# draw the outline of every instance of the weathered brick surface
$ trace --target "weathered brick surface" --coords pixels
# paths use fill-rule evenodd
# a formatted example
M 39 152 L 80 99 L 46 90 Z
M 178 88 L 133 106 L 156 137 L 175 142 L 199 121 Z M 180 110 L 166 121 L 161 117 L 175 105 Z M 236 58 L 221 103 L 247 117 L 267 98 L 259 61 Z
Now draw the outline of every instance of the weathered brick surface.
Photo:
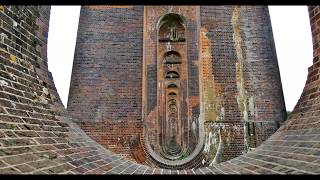
M 228 160 L 242 154 L 246 146 L 253 148 L 259 145 L 275 132 L 279 125 L 285 118 L 285 108 L 279 71 L 275 50 L 269 14 L 266 6 L 200 6 L 201 29 L 203 35 L 201 43 L 201 52 L 203 52 L 203 72 L 204 92 L 207 92 L 205 103 L 210 104 L 214 107 L 205 114 L 208 122 L 207 127 L 218 125 L 227 127 L 231 125 L 242 129 L 247 122 L 251 127 L 251 131 L 247 132 L 241 131 L 229 139 L 231 145 L 225 147 L 222 161 Z M 246 133 L 254 135 L 251 141 L 244 137 Z M 212 96 L 217 99 L 210 101 L 210 96 Z M 214 89 L 212 94 L 210 94 L 212 88 Z M 209 83 L 212 78 L 213 82 Z
M 76 47 L 75 58 L 73 68 L 68 107 L 69 113 L 75 122 L 93 122 L 93 120 L 99 122 L 108 121 L 124 121 L 130 118 L 134 121 L 141 121 L 141 72 L 142 46 L 142 42 L 143 6 L 132 6 L 134 7 L 114 8 L 109 8 L 97 11 L 94 7 L 82 7 L 81 10 Z
M 0 174 L 56 174 L 60 173 L 67 174 L 145 174 L 320 174 L 320 125 L 319 121 L 320 111 L 319 93 L 320 89 L 319 73 L 320 63 L 319 59 L 320 53 L 319 46 L 320 6 L 309 6 L 310 23 L 312 30 L 314 53 L 313 65 L 309 69 L 309 73 L 305 88 L 294 110 L 292 118 L 286 121 L 275 134 L 253 151 L 225 162 L 211 166 L 198 169 L 175 170 L 154 168 L 135 163 L 110 151 L 100 144 L 98 135 L 104 133 L 95 124 L 91 125 L 99 130 L 91 132 L 90 137 L 76 124 L 62 114 L 63 107 L 55 89 L 51 76 L 47 69 L 46 50 L 46 38 L 50 8 L 43 6 L 0 6 L 1 31 L 8 37 L 1 37 L 0 70 L 4 76 L 0 75 L 0 98 L 1 102 L 0 121 Z M 131 126 L 129 121 L 121 125 L 108 122 L 99 122 L 102 126 L 107 125 L 111 127 Z M 87 123 L 79 123 L 83 129 L 88 128 Z M 123 135 L 133 135 L 128 131 L 123 131 Z M 105 141 L 116 141 L 111 136 Z M 95 7 L 104 10 L 111 7 Z M 31 67 L 39 67 L 36 71 Z M 131 125 L 136 128 L 141 125 Z M 17 21 L 17 27 L 14 26 Z
M 142 66 L 143 16 L 143 6 L 103 7 L 90 6 L 81 8 L 80 19 L 72 74 L 68 104 L 68 113 L 88 134 L 91 137 L 101 144 L 117 153 L 129 158 L 132 158 L 133 153 L 130 149 L 130 142 L 135 143 L 131 138 L 139 138 L 142 134 L 141 108 Z
M 78 124 L 87 134 L 89 136 L 94 140 L 98 142 L 102 145 L 111 150 L 115 153 L 132 160 L 135 160 L 140 163 L 145 163 L 145 156 L 141 146 L 142 146 L 140 140 L 141 135 L 142 123 L 140 122 L 124 121 L 122 122 L 110 122 L 90 123 L 82 122 Z
M 133 154 L 128 142 L 132 138 L 146 140 L 157 154 L 161 154 L 161 141 L 165 139 L 163 124 L 163 92 L 159 87 L 164 80 L 161 73 L 165 70 L 158 64 L 166 50 L 166 45 L 159 40 L 164 37 L 166 29 L 159 30 L 159 22 L 164 15 L 170 13 L 179 14 L 183 20 L 185 32 L 179 27 L 177 32 L 180 37 L 183 33 L 186 42 L 172 43 L 173 49 L 181 55 L 182 64 L 181 73 L 181 109 L 179 117 L 181 122 L 177 135 L 187 146 L 185 147 L 189 153 L 193 152 L 197 145 L 205 147 L 203 153 L 191 167 L 195 167 L 204 158 L 204 166 L 210 164 L 214 158 L 219 145 L 210 137 L 210 133 L 216 136 L 223 136 L 224 151 L 216 158 L 219 162 L 228 160 L 240 155 L 249 148 L 253 148 L 259 145 L 275 132 L 285 118 L 286 113 L 269 14 L 266 6 L 121 6 L 84 6 L 81 10 L 75 56 L 71 81 L 68 105 L 68 113 L 87 133 L 91 137 L 101 144 L 124 157 L 147 163 L 149 155 L 144 152 L 144 141 L 139 141 L 139 147 L 134 150 L 138 155 Z M 229 133 L 218 132 L 217 126 L 233 132 Z M 250 126 L 250 131 L 243 131 L 243 126 Z M 253 134 L 252 138 L 245 138 L 246 134 Z M 200 139 L 200 133 L 204 133 L 204 140 Z M 192 134 L 191 129 L 195 125 L 196 130 Z M 142 134 L 144 128 L 148 129 L 146 134 Z M 205 124 L 203 129 L 196 124 Z M 158 166 L 167 163 L 159 162 Z M 200 113 L 204 114 L 202 119 Z

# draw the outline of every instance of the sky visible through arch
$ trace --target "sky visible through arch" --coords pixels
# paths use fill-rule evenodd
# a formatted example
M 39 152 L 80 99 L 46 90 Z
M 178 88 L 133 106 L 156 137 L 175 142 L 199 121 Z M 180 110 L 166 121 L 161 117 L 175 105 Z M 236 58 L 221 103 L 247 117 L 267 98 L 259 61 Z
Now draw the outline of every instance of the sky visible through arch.
M 312 65 L 312 41 L 307 6 L 269 6 L 269 10 L 270 14 L 277 54 L 285 100 L 287 110 L 292 111 L 302 92 L 307 76 L 307 68 Z M 49 69 L 52 73 L 57 90 L 64 105 L 68 105 L 67 104 L 73 60 L 80 10 L 80 6 L 51 6 L 51 11 L 48 41 L 48 61 Z

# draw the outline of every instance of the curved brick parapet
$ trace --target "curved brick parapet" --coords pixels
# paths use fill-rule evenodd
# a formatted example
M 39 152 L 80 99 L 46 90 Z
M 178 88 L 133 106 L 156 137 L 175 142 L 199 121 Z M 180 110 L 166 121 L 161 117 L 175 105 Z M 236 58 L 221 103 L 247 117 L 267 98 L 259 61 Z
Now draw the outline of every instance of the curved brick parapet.
M 219 164 L 208 167 L 194 169 L 176 170 L 159 169 L 135 163 L 113 153 L 92 139 L 76 124 L 66 117 L 65 113 L 47 65 L 46 50 L 50 8 L 43 6 L 38 7 L 32 6 L 0 6 L 1 35 L 0 48 L 0 168 L 0 174 L 24 174 L 28 173 L 37 174 L 55 174 L 59 173 L 68 174 L 268 174 L 320 174 L 320 82 L 319 77 L 320 62 L 319 58 L 320 52 L 319 44 L 320 12 L 320 6 L 310 6 L 309 9 L 314 49 L 313 65 L 309 69 L 308 78 L 303 92 L 293 112 L 293 116 L 282 125 L 279 130 L 257 148 L 249 153 Z

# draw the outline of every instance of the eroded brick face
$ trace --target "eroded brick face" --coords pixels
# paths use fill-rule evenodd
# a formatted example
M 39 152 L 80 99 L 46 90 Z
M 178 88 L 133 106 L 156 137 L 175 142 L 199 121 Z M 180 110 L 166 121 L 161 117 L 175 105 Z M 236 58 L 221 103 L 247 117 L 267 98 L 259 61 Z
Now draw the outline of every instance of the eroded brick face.
M 68 118 L 64 111 L 60 100 L 47 67 L 46 49 L 50 7 L 44 6 L 0 6 L 0 43 L 1 47 L 0 58 L 0 174 L 320 174 L 320 164 L 320 125 L 319 120 L 320 112 L 319 91 L 320 87 L 319 74 L 319 48 L 320 6 L 309 6 L 309 11 L 314 51 L 313 65 L 309 69 L 308 76 L 304 90 L 294 110 L 292 117 L 285 122 L 270 138 L 253 151 L 224 162 L 206 167 L 189 169 L 188 167 L 197 167 L 205 156 L 198 156 L 197 161 L 193 161 L 180 169 L 176 170 L 171 167 L 162 165 L 168 169 L 157 169 L 144 147 L 144 136 L 140 136 L 144 124 L 137 119 L 101 121 L 95 119 L 77 121 L 82 129 Z M 218 8 L 210 12 L 225 16 L 232 19 L 233 36 L 237 42 L 234 46 L 236 58 L 235 69 L 230 70 L 231 74 L 235 74 L 237 84 L 230 87 L 234 95 L 238 95 L 239 99 L 248 103 L 249 111 L 252 106 L 252 98 L 246 99 L 246 95 L 253 92 L 237 93 L 233 91 L 244 88 L 250 90 L 246 77 L 249 69 L 247 63 L 241 54 L 247 50 L 241 48 L 246 43 L 245 38 L 241 32 L 241 14 L 249 12 L 247 8 L 221 7 L 230 9 L 225 12 L 217 7 L 209 7 L 205 10 L 199 12 L 207 12 L 212 8 Z M 214 39 L 207 36 L 211 29 L 207 27 L 201 27 L 199 32 L 204 33 L 199 37 L 201 52 L 205 52 L 205 56 L 199 56 L 207 68 L 201 69 L 198 74 L 207 74 L 200 77 L 215 88 L 213 94 L 218 94 L 225 91 L 223 81 L 210 81 L 210 73 L 214 75 L 214 80 L 224 77 L 222 69 L 219 74 L 214 74 L 219 66 L 212 57 L 219 52 L 212 47 Z M 227 153 L 242 151 L 243 136 L 236 133 L 226 134 L 233 131 L 223 131 L 219 133 L 236 141 L 237 145 L 231 142 L 227 149 L 234 149 L 224 151 L 224 158 L 235 156 Z M 271 134 L 274 130 L 274 126 L 267 126 L 268 122 L 256 122 L 255 129 L 262 135 Z M 231 50 L 232 46 L 227 43 L 221 43 L 227 46 L 220 51 L 220 57 L 232 57 L 222 53 Z M 193 94 L 187 107 L 192 107 L 199 103 L 199 99 Z M 96 6 L 90 8 L 97 11 L 109 10 L 113 8 L 109 6 Z M 266 12 L 262 7 L 250 9 L 256 13 L 258 17 Z M 211 15 L 205 18 L 213 24 L 221 22 L 220 27 L 229 21 L 214 21 Z M 206 132 L 219 132 L 216 128 L 221 126 L 207 126 Z M 236 120 L 243 119 L 242 113 L 235 111 L 235 115 L 230 117 Z M 230 96 L 223 100 L 231 104 L 235 102 L 234 97 Z M 209 116 L 220 117 L 215 111 L 206 111 Z M 237 104 L 231 108 L 242 110 L 248 108 Z M 266 137 L 257 135 L 256 142 L 263 141 Z M 237 130 L 237 126 L 223 126 L 227 129 Z M 207 119 L 212 124 L 228 124 L 223 122 L 211 122 Z M 254 118 L 249 112 L 248 120 Z M 141 163 L 148 165 L 136 164 L 131 160 Z M 209 100 L 205 101 L 201 103 L 213 103 Z M 264 81 L 258 83 L 264 83 L 263 88 L 267 87 Z M 187 114 L 192 116 L 197 111 Z M 233 113 L 225 111 L 224 115 Z M 252 137 L 246 139 L 251 143 Z M 266 108 L 270 108 L 274 105 L 270 104 Z M 249 128 L 253 127 L 250 121 Z M 225 76 L 226 82 L 230 81 Z M 270 114 L 265 110 L 265 115 Z M 241 147 L 238 151 L 235 147 Z M 222 103 L 216 106 L 221 107 Z
M 50 10 L 50 6 L 0 6 L 0 17 L 1 21 L 0 32 L 0 101 L 0 157 L 1 173 L 28 173 L 51 166 L 53 167 L 58 164 L 52 160 L 57 159 L 59 152 L 52 152 L 60 147 L 71 148 L 66 143 L 65 137 L 68 131 L 69 125 L 59 120 L 58 116 L 64 114 L 64 109 L 55 87 L 51 74 L 48 70 L 47 59 L 47 42 Z M 3 166 L 11 166 L 9 169 Z
M 83 6 L 81 11 L 68 105 L 67 109 L 70 116 L 76 122 L 95 140 L 112 151 L 127 158 L 167 168 L 163 160 L 157 159 L 151 151 L 161 156 L 171 147 L 170 142 L 176 140 L 175 147 L 179 146 L 185 153 L 175 157 L 181 159 L 191 156 L 193 152 L 200 151 L 181 168 L 189 168 L 217 163 L 231 159 L 258 146 L 276 131 L 285 118 L 286 114 L 278 65 L 275 50 L 269 14 L 266 6 Z M 170 83 L 179 83 L 178 89 L 171 92 L 177 96 L 177 116 L 168 116 L 169 112 L 167 104 L 172 97 L 168 95 L 169 89 L 164 89 Z M 165 54 L 175 51 L 181 64 L 163 65 Z M 129 145 L 135 138 L 138 142 L 139 156 L 133 154 Z M 178 73 L 179 79 L 169 80 L 164 76 L 168 71 Z M 168 14 L 174 14 L 170 21 Z M 170 132 L 176 132 L 175 136 L 170 135 Z M 175 41 L 172 34 L 177 35 Z M 171 151 L 179 152 L 177 148 Z M 180 19 L 178 24 L 175 18 Z

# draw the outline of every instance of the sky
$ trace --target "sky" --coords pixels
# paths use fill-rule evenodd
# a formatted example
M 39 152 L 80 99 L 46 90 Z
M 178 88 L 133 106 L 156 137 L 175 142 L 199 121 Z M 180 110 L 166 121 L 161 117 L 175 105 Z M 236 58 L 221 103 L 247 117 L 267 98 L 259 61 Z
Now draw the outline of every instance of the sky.
M 307 68 L 312 65 L 312 41 L 307 6 L 269 6 L 269 9 L 276 49 L 285 101 L 287 110 L 292 111 L 300 96 L 304 87 L 307 75 Z M 52 73 L 55 84 L 61 99 L 66 108 L 67 103 L 71 76 L 74 53 L 80 10 L 80 6 L 51 6 L 51 12 L 49 25 L 48 48 L 48 63 L 49 69 Z

